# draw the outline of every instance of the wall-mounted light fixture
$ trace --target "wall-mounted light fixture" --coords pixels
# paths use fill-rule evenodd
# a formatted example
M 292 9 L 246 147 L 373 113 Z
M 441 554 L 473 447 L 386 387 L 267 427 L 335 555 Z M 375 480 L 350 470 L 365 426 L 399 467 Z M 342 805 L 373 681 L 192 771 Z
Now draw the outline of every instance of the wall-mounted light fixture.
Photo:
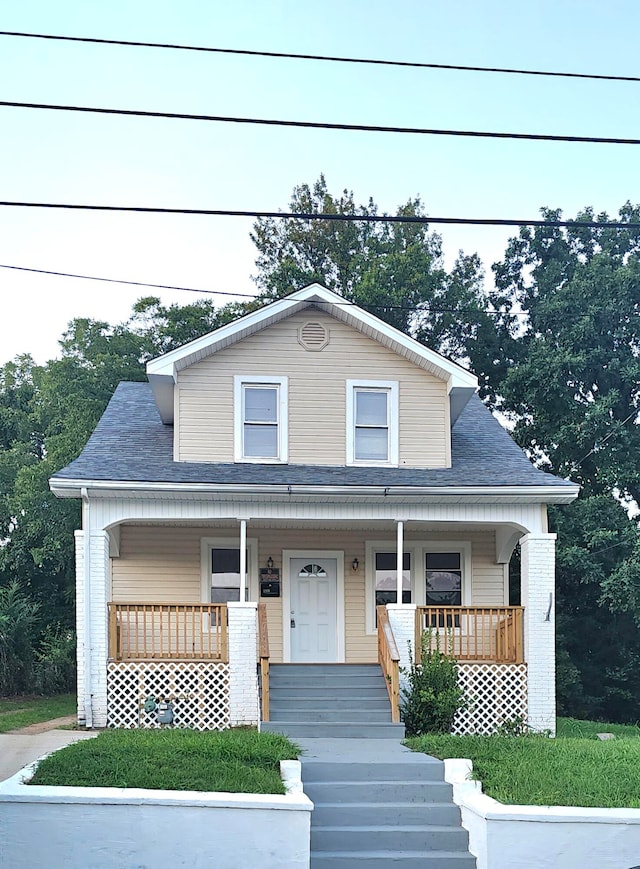
M 267 568 L 270 573 L 273 570 L 274 562 L 271 556 L 269 556 L 267 560 Z
M 353 572 L 357 572 L 359 567 L 359 560 L 356 558 L 354 558 L 352 564 L 352 568 Z

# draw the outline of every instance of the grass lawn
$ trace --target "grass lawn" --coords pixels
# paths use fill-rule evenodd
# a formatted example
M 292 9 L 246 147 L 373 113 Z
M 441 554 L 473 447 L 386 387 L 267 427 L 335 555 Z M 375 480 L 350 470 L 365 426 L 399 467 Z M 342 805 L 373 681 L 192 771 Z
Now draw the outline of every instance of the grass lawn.
M 76 712 L 76 698 L 74 693 L 49 697 L 22 697 L 0 698 L 0 733 L 5 733 L 14 729 L 60 717 L 72 715 Z
M 469 758 L 473 762 L 474 776 L 481 781 L 486 794 L 505 804 L 640 808 L 640 739 L 640 729 L 633 725 L 619 725 L 560 718 L 558 725 L 558 735 L 554 740 L 541 736 L 506 737 L 455 736 L 435 734 L 408 739 L 407 743 L 412 749 L 443 758 Z M 615 740 L 601 741 L 594 735 L 599 732 L 612 732 L 616 734 Z
M 284 736 L 247 729 L 201 732 L 190 730 L 167 729 L 163 730 L 108 730 L 91 739 L 79 742 L 60 750 L 42 762 L 30 784 L 74 786 L 128 787 L 158 789 L 284 794 L 279 769 L 279 760 L 297 758 L 299 749 Z

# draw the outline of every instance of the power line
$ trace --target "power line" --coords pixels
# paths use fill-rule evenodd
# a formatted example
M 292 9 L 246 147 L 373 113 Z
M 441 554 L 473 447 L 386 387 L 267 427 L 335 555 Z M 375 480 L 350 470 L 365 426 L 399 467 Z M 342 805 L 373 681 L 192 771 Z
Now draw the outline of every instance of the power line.
M 246 293 L 202 289 L 177 285 L 168 285 L 103 277 L 5 264 L 0 264 L 0 269 L 5 269 L 54 276 L 143 287 L 174 290 L 213 295 L 228 296 L 247 299 L 253 301 L 258 300 L 257 296 Z M 475 311 L 475 309 L 461 307 L 457 308 L 449 308 L 429 306 L 425 307 L 394 305 L 367 305 L 367 309 L 384 310 L 393 310 L 417 313 L 461 313 Z M 486 310 L 481 313 L 494 316 L 514 316 L 529 317 L 529 312 L 525 310 L 510 313 Z M 341 301 L 330 303 L 334 305 L 356 307 L 357 303 L 345 299 Z M 264 299 L 264 305 L 268 304 L 277 299 Z M 287 297 L 282 297 L 277 301 L 284 301 Z M 292 304 L 298 301 L 291 299 Z
M 502 67 L 491 67 L 366 58 L 239 49 L 164 43 L 84 37 L 22 32 L 0 31 L 0 36 L 120 46 L 153 48 L 279 59 L 289 59 L 354 64 L 364 64 L 395 67 L 504 74 L 614 81 L 639 82 L 640 77 L 609 74 L 602 74 L 539 70 Z
M 438 216 L 353 214 L 314 212 L 286 212 L 276 211 L 213 209 L 179 208 L 140 206 L 127 206 L 19 201 L 0 201 L 0 207 L 15 207 L 137 213 L 148 213 L 217 216 L 248 218 L 313 220 L 344 222 L 430 224 L 493 226 L 576 228 L 621 229 L 636 230 L 640 229 L 640 223 L 620 221 L 520 219 L 442 217 Z
M 14 101 L 0 101 L 0 107 L 19 108 L 134 117 L 200 121 L 226 123 L 340 131 L 443 136 L 554 142 L 597 144 L 640 145 L 640 139 L 630 138 L 563 135 L 427 128 L 322 122 L 198 114 L 111 108 L 103 107 L 33 103 Z

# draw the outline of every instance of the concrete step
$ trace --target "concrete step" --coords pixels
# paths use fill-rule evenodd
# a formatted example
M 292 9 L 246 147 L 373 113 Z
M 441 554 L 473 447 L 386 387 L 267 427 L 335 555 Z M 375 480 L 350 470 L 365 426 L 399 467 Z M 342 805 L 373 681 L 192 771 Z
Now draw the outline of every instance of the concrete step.
M 310 865 L 312 869 L 392 869 L 441 869 L 476 869 L 476 862 L 473 856 L 459 852 L 441 851 L 427 851 L 413 852 L 399 851 L 370 851 L 354 852 L 350 851 L 312 852 Z
M 310 702 L 331 702 L 339 698 L 352 700 L 357 693 L 357 699 L 369 699 L 374 700 L 383 699 L 388 703 L 388 693 L 384 684 L 378 684 L 367 686 L 360 685 L 344 687 L 340 685 L 336 686 L 316 686 L 312 685 L 300 686 L 279 686 L 270 682 L 270 700 L 281 699 L 304 699 Z
M 355 687 L 360 686 L 367 687 L 384 686 L 384 680 L 380 673 L 351 674 L 337 673 L 333 674 L 321 673 L 313 675 L 293 674 L 281 674 L 275 675 L 270 671 L 270 686 L 277 687 L 295 687 L 300 686 L 305 689 L 309 687 Z
M 404 725 L 391 723 L 323 722 L 317 723 L 309 722 L 285 721 L 276 721 L 262 722 L 261 727 L 262 731 L 281 733 L 293 739 L 298 738 L 308 738 L 393 739 L 400 740 L 404 739 L 405 732 Z
M 468 833 L 461 827 L 414 825 L 388 826 L 350 826 L 311 827 L 311 850 L 315 852 L 326 851 L 361 851 L 365 850 L 406 851 L 454 851 L 468 853 Z
M 323 697 L 296 694 L 284 697 L 279 694 L 270 693 L 270 707 L 272 708 L 276 705 L 284 707 L 316 709 L 324 708 L 329 705 L 335 708 L 343 708 L 364 707 L 373 709 L 380 708 L 390 709 L 390 702 L 386 693 L 373 696 L 367 696 L 363 697 L 359 695 L 356 699 L 347 692 L 328 694 Z
M 379 664 L 344 664 L 340 663 L 336 664 L 322 664 L 320 663 L 312 664 L 279 663 L 281 664 L 271 664 L 270 669 L 270 673 L 298 673 L 302 674 L 319 673 L 330 673 L 334 672 L 347 673 L 373 673 L 381 674 L 381 668 Z
M 304 791 L 314 803 L 342 803 L 393 802 L 397 801 L 405 803 L 441 803 L 452 800 L 452 789 L 450 784 L 442 781 L 422 781 L 408 780 L 384 781 L 372 779 L 367 781 L 346 782 L 342 781 L 316 781 L 304 783 Z
M 416 803 L 394 802 L 331 803 L 315 802 L 312 817 L 313 827 L 349 825 L 372 825 L 377 826 L 399 824 L 413 825 L 418 824 L 453 826 L 460 825 L 461 821 L 459 808 L 451 802 Z
M 357 709 L 350 705 L 347 709 L 330 707 L 326 708 L 309 709 L 288 705 L 284 707 L 280 706 L 270 707 L 270 720 L 274 722 L 279 720 L 293 722 L 343 722 L 347 721 L 351 723 L 366 722 L 391 723 L 391 708 L 369 708 Z
M 302 780 L 305 785 L 312 782 L 339 781 L 343 782 L 376 781 L 414 781 L 418 782 L 431 781 L 444 782 L 444 765 L 442 761 L 434 759 L 430 759 L 422 763 L 412 763 L 378 762 L 374 763 L 362 762 L 334 762 L 307 760 L 302 756 Z

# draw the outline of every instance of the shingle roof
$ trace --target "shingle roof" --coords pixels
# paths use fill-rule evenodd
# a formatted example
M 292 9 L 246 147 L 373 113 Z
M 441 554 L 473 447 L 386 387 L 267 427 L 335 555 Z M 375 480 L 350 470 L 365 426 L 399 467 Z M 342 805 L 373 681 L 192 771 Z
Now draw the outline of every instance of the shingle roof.
M 147 482 L 270 485 L 447 487 L 552 486 L 562 488 L 572 484 L 536 469 L 477 396 L 471 399 L 455 424 L 452 434 L 452 467 L 443 469 L 378 468 L 339 466 L 173 462 L 173 427 L 161 423 L 149 383 L 124 382 L 119 385 L 96 428 L 79 457 L 55 474 L 52 479 Z

